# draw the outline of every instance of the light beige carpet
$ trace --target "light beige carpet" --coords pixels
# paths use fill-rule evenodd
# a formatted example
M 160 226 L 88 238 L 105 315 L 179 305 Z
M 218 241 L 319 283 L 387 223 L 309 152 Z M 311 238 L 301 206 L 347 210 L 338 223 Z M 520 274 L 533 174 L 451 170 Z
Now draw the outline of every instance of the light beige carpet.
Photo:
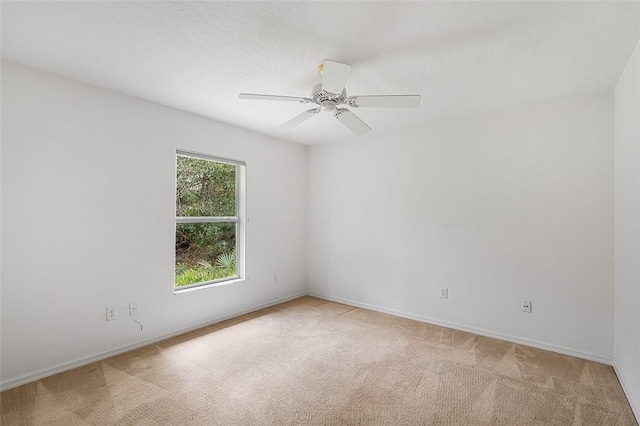
M 1 396 L 2 425 L 405 425 L 637 425 L 612 368 L 606 365 L 308 297 L 303 298 L 228 321 L 3 392 Z

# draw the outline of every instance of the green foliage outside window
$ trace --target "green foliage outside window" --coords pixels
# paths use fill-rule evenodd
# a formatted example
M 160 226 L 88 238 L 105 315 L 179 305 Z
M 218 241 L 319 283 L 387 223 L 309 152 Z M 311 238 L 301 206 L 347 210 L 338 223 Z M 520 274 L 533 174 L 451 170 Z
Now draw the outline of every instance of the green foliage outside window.
M 236 166 L 229 164 L 194 158 L 177 156 L 176 216 L 235 216 L 236 204 L 235 200 L 236 190 Z
M 175 245 L 176 262 L 175 269 L 175 287 L 223 278 L 236 276 L 236 224 L 232 222 L 205 222 L 203 223 L 177 223 Z M 236 215 L 236 165 L 182 156 L 177 156 L 176 193 L 176 217 L 231 217 Z

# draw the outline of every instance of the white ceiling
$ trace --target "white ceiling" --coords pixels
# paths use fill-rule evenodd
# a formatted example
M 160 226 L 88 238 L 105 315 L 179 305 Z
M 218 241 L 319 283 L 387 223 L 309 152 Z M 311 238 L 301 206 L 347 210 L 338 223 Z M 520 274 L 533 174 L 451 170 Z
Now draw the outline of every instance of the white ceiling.
M 316 69 L 324 57 L 353 65 L 347 85 L 348 94 L 422 94 L 422 103 L 419 109 L 359 109 L 355 112 L 374 129 L 361 138 L 451 117 L 475 115 L 548 99 L 591 93 L 613 87 L 640 36 L 640 2 L 324 2 L 3 2 L 2 7 L 2 57 L 113 90 L 298 143 L 310 144 L 357 138 L 326 112 L 289 131 L 277 127 L 310 106 L 292 103 L 238 100 L 238 92 L 308 96 L 312 86 L 320 81 Z

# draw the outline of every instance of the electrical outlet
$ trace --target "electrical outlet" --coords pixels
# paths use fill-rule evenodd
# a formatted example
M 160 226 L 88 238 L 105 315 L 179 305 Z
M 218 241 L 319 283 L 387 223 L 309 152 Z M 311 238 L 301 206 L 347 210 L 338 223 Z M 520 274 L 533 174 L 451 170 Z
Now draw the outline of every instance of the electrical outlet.
M 129 315 L 132 316 L 136 315 L 136 316 L 140 314 L 139 309 L 139 305 L 137 301 L 135 301 L 129 303 Z
M 532 308 L 531 301 L 523 300 L 522 301 L 522 312 L 530 313 L 532 312 Z
M 440 298 L 447 299 L 448 299 L 448 288 L 441 288 L 440 291 Z
M 273 277 L 273 284 L 277 284 L 278 280 L 277 274 L 274 274 Z
M 110 307 L 106 308 L 106 321 L 110 321 L 118 319 L 117 318 L 117 308 L 115 307 Z

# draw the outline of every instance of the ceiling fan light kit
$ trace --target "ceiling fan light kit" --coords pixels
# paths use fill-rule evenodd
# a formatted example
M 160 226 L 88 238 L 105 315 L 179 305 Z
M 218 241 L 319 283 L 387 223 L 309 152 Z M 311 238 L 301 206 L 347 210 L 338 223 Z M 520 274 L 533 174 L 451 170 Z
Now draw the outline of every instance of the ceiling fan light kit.
M 314 86 L 310 97 L 302 97 L 240 93 L 239 99 L 250 100 L 262 100 L 285 101 L 317 104 L 317 108 L 307 110 L 280 126 L 282 128 L 294 128 L 315 115 L 321 111 L 332 112 L 336 118 L 355 135 L 361 135 L 371 131 L 370 127 L 350 110 L 339 106 L 344 105 L 354 108 L 366 107 L 373 108 L 414 108 L 420 105 L 420 95 L 379 95 L 347 96 L 345 84 L 351 69 L 349 65 L 326 59 L 318 67 L 318 71 L 322 78 L 322 82 Z

